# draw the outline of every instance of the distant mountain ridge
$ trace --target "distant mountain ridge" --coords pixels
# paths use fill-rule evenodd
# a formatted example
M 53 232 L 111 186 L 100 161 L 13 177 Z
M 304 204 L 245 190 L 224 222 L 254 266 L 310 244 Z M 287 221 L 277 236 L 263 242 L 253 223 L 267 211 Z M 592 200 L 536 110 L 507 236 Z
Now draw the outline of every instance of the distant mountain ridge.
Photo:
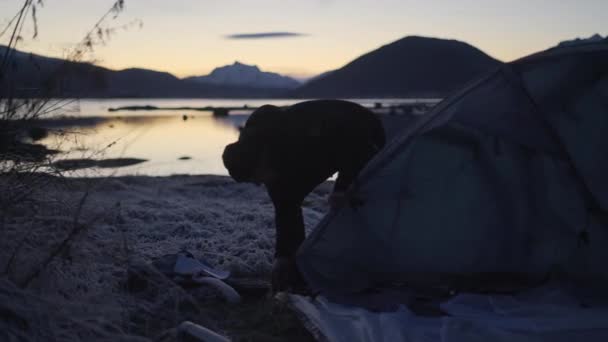
M 228 65 L 216 68 L 208 75 L 204 76 L 196 76 L 185 78 L 185 80 L 194 81 L 202 83 L 223 85 L 242 86 L 258 88 L 292 89 L 300 86 L 300 82 L 292 78 L 278 74 L 279 73 L 261 71 L 256 65 L 248 65 L 235 61 L 232 65 Z
M 484 73 L 497 67 L 502 63 L 469 44 L 455 40 L 409 36 L 379 48 L 357 58 L 343 67 L 328 74 L 311 80 L 293 92 L 292 96 L 303 98 L 324 97 L 328 98 L 385 97 L 443 97 Z
M 304 82 L 302 83 L 305 84 L 311 82 L 315 80 L 320 79 L 327 76 L 335 71 L 336 70 L 328 70 L 330 71 L 326 71 L 314 76 L 309 78 Z
M 13 91 L 18 96 L 40 96 L 31 93 L 31 89 L 49 88 L 54 92 L 46 95 L 65 97 L 157 97 L 161 98 L 192 97 L 204 98 L 217 97 L 242 97 L 346 98 L 403 97 L 442 97 L 480 75 L 500 65 L 499 61 L 467 43 L 451 40 L 411 36 L 383 46 L 359 57 L 341 68 L 324 73 L 295 88 L 299 81 L 274 73 L 261 71 L 258 67 L 236 62 L 232 65 L 216 68 L 210 75 L 180 79 L 170 73 L 136 68 L 121 70 L 112 70 L 86 63 L 67 62 L 62 60 L 15 51 L 14 65 L 11 69 L 10 76 L 2 81 L 0 92 Z M 5 51 L 0 45 L 0 52 Z
M 596 33 L 591 36 L 586 38 L 582 38 L 578 37 L 574 39 L 562 41 L 557 45 L 557 47 L 570 46 L 579 44 L 592 43 L 599 42 L 603 40 L 608 40 L 608 36 L 604 37 L 598 33 Z
M 85 98 L 98 97 L 102 98 L 115 97 L 150 97 L 161 98 L 196 97 L 202 98 L 221 97 L 250 97 L 259 98 L 284 96 L 285 89 L 201 83 L 180 79 L 169 73 L 139 68 L 132 68 L 121 70 L 113 70 L 87 63 L 66 61 L 61 59 L 42 56 L 14 50 L 10 66 L 7 74 L 0 83 L 0 95 L 9 96 L 24 97 L 53 96 L 58 97 L 80 97 Z M 0 45 L 0 55 L 4 55 L 6 47 Z

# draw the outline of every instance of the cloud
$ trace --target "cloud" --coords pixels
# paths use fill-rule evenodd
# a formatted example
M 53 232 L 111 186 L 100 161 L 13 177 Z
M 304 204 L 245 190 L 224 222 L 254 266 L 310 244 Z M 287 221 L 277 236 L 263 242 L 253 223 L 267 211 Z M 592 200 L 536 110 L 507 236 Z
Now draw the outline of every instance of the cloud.
M 228 39 L 258 39 L 277 38 L 281 38 L 300 37 L 308 35 L 303 33 L 289 32 L 260 32 L 258 33 L 241 33 L 226 35 L 225 38 Z

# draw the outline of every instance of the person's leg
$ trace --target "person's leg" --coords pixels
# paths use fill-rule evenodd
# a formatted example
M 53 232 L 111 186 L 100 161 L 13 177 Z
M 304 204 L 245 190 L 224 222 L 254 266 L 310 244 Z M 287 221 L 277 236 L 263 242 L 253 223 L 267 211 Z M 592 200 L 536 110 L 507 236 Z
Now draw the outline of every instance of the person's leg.
M 300 185 L 295 178 L 291 184 L 286 183 L 267 185 L 268 191 L 275 208 L 276 237 L 275 248 L 275 261 L 272 272 L 272 281 L 273 291 L 295 290 L 302 288 L 304 284 L 303 280 L 297 268 L 295 257 L 297 250 L 305 238 L 305 229 L 301 206 L 304 198 L 314 187 L 305 187 Z
M 276 238 L 275 247 L 275 257 L 287 257 L 292 258 L 295 254 L 299 246 L 305 238 L 305 232 L 301 206 L 302 200 L 288 199 L 280 199 L 276 200 L 272 199 L 275 209 Z
M 294 290 L 303 286 L 303 280 L 297 268 L 295 255 L 299 247 L 305 238 L 305 233 L 302 212 L 300 206 L 289 206 L 279 205 L 276 210 L 276 242 L 275 261 L 273 265 L 272 276 L 272 287 L 274 292 L 289 290 Z

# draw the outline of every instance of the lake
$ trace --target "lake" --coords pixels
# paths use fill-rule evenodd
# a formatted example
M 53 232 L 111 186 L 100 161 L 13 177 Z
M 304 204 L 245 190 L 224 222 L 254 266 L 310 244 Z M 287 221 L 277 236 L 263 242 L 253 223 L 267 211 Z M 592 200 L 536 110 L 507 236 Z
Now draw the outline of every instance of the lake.
M 145 162 L 129 166 L 105 168 L 96 167 L 67 172 L 73 176 L 106 176 L 139 175 L 164 176 L 175 174 L 205 174 L 228 175 L 221 161 L 221 155 L 226 145 L 237 140 L 239 132 L 238 127 L 243 125 L 250 113 L 244 110 L 232 112 L 226 117 L 213 117 L 211 113 L 185 110 L 125 111 L 108 112 L 108 108 L 149 105 L 159 107 L 241 107 L 246 105 L 253 108 L 266 104 L 281 106 L 289 105 L 305 100 L 297 99 L 85 99 L 68 104 L 52 115 L 59 117 L 70 117 L 55 121 L 53 133 L 40 141 L 47 146 L 61 151 L 57 159 L 68 159 L 91 158 L 97 159 L 116 158 L 132 158 L 145 159 Z M 385 106 L 395 104 L 412 103 L 425 100 L 413 99 L 356 99 L 350 100 L 370 107 L 377 103 L 381 103 Z

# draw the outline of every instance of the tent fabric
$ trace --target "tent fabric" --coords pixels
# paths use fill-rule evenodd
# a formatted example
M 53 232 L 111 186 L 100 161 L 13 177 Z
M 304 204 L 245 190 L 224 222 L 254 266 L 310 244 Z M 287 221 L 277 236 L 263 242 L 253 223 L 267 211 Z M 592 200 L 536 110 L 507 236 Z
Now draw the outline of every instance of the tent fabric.
M 424 317 L 416 315 L 403 305 L 391 312 L 373 312 L 360 308 L 334 303 L 321 296 L 314 300 L 298 295 L 290 295 L 291 306 L 318 341 L 343 342 L 359 341 L 363 342 L 392 341 L 441 342 L 506 341 L 546 342 L 575 341 L 602 342 L 608 340 L 608 307 L 580 307 L 578 299 L 559 286 L 549 285 L 516 296 L 498 295 L 464 294 L 457 295 L 440 306 L 448 315 L 441 317 Z
M 313 290 L 335 297 L 397 282 L 417 281 L 429 285 L 455 285 L 457 280 L 508 279 L 518 277 L 535 284 L 553 274 L 603 282 L 608 281 L 608 269 L 604 264 L 608 257 L 608 140 L 603 136 L 608 130 L 608 40 L 597 43 L 551 49 L 508 64 L 483 77 L 439 104 L 427 115 L 407 127 L 368 164 L 350 190 L 349 195 L 364 200 L 361 206 L 344 206 L 329 213 L 299 249 L 297 260 L 304 277 Z

